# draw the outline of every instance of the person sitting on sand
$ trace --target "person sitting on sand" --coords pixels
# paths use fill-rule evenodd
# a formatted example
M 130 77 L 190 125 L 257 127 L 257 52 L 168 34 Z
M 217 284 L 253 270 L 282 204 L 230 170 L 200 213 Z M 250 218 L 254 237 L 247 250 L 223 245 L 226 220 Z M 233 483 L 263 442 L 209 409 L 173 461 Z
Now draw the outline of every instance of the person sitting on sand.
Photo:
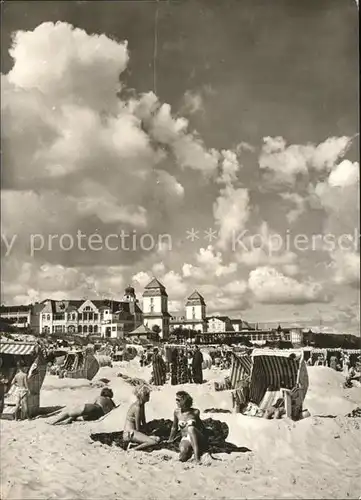
M 207 443 L 204 426 L 200 418 L 200 414 L 199 410 L 192 407 L 193 403 L 192 397 L 186 391 L 180 391 L 176 393 L 176 399 L 177 407 L 174 413 L 174 418 L 170 436 L 168 442 L 173 442 L 179 429 L 181 430 L 181 435 L 179 460 L 182 462 L 188 461 L 194 452 L 194 459 L 199 464 L 201 455 L 206 449 Z
M 107 414 L 116 407 L 116 406 L 113 400 L 113 391 L 109 388 L 106 387 L 102 389 L 99 397 L 91 404 L 85 404 L 76 408 L 62 412 L 54 422 L 52 422 L 52 425 L 63 424 L 69 424 L 76 420 L 80 417 L 82 417 L 84 421 L 93 421 L 97 420 Z
M 145 409 L 145 405 L 150 399 L 150 390 L 146 385 L 142 385 L 135 388 L 134 393 L 136 397 L 136 401 L 129 407 L 126 417 L 126 420 L 123 433 L 123 439 L 125 443 L 128 443 L 128 449 L 134 444 L 133 450 L 141 450 L 160 442 L 160 438 L 156 436 L 149 436 L 142 432 L 146 426 Z

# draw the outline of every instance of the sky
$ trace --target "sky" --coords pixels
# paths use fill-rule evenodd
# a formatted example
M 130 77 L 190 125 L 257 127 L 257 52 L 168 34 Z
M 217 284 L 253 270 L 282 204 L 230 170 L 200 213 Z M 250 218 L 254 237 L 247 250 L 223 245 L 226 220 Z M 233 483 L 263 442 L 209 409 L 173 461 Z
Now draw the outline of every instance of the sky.
M 207 314 L 228 315 L 265 325 L 282 323 L 359 334 L 359 123 L 358 12 L 355 0 L 261 0 L 198 0 L 190 1 L 101 1 L 3 2 L 2 7 L 1 59 L 2 157 L 1 238 L 2 274 L 2 304 L 23 304 L 50 298 L 122 298 L 124 287 L 131 283 L 139 294 L 154 275 L 167 287 L 170 312 L 182 316 L 186 298 L 196 289 L 206 298 Z

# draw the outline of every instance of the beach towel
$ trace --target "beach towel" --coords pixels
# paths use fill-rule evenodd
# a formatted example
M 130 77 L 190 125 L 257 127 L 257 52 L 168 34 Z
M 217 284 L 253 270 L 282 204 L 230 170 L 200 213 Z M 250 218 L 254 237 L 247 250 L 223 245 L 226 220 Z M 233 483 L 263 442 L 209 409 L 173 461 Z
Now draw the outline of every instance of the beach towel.
M 229 454 L 233 452 L 243 452 L 252 451 L 244 447 L 239 447 L 226 441 L 229 433 L 229 429 L 227 424 L 223 422 L 209 418 L 202 421 L 206 430 L 206 436 L 208 443 L 208 447 L 207 451 L 210 453 L 225 453 Z M 171 420 L 160 419 L 158 420 L 153 420 L 147 423 L 145 431 L 146 434 L 160 437 L 162 441 L 142 451 L 150 452 L 162 449 L 179 452 L 179 444 L 181 437 L 179 432 L 173 443 L 167 443 L 166 441 L 169 437 L 173 423 Z M 90 435 L 91 440 L 96 441 L 109 446 L 116 446 L 126 451 L 129 443 L 123 440 L 123 432 L 114 432 L 112 433 L 99 433 Z

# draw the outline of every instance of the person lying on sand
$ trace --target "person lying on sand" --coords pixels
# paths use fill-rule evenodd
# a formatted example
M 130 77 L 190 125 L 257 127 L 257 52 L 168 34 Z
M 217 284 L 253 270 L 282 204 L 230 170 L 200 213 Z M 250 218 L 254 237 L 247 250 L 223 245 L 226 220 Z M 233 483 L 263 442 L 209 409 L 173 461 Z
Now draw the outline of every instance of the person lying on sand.
M 179 460 L 185 462 L 189 460 L 194 452 L 194 459 L 199 464 L 201 455 L 206 449 L 207 442 L 204 433 L 204 427 L 200 418 L 200 414 L 199 410 L 192 407 L 193 403 L 192 397 L 186 391 L 180 391 L 176 393 L 176 399 L 177 407 L 174 413 L 174 417 L 173 424 L 168 442 L 173 442 L 176 436 L 178 429 L 180 429 L 182 438 L 181 439 L 179 447 L 180 449 Z
M 103 388 L 101 392 L 99 397 L 97 397 L 94 403 L 90 404 L 85 404 L 76 408 L 62 412 L 54 422 L 52 422 L 52 425 L 63 424 L 69 424 L 76 420 L 80 417 L 82 417 L 84 421 L 92 421 L 97 420 L 110 412 L 116 406 L 113 400 L 113 391 L 109 388 Z
M 133 450 L 141 450 L 160 442 L 160 438 L 155 436 L 149 436 L 142 432 L 146 424 L 145 413 L 145 405 L 150 399 L 150 389 L 145 385 L 135 387 L 134 393 L 136 397 L 136 401 L 129 407 L 126 417 L 126 420 L 123 433 L 123 439 L 128 445 L 128 450 L 131 446 Z

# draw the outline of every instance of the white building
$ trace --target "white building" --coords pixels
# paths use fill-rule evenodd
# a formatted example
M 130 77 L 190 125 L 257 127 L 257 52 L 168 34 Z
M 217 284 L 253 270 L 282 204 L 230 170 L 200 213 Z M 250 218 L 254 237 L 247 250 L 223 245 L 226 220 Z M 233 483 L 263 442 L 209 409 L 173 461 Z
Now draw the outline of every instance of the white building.
M 143 315 L 136 297 L 134 287 L 128 286 L 125 290 L 123 298 L 121 302 L 116 302 L 112 301 L 109 308 L 103 310 L 101 329 L 101 336 L 108 338 L 122 338 L 127 334 L 142 324 L 143 319 Z
M 0 318 L 5 322 L 16 328 L 29 331 L 31 330 L 34 333 L 39 333 L 39 323 L 40 313 L 44 306 L 40 303 L 34 303 L 36 304 L 13 306 L 6 306 L 4 305 L 0 306 Z
M 230 318 L 227 316 L 212 316 L 207 318 L 208 324 L 208 333 L 214 333 L 229 332 L 234 331 Z
M 151 331 L 156 326 L 158 326 L 160 330 L 160 338 L 166 339 L 169 334 L 169 329 L 170 315 L 168 311 L 168 296 L 165 287 L 154 277 L 149 284 L 145 287 L 143 295 L 143 317 L 144 325 L 148 327 Z
M 185 307 L 185 316 L 177 317 L 173 317 L 171 320 L 171 326 L 172 330 L 179 328 L 194 330 L 203 333 L 207 332 L 206 304 L 204 299 L 198 291 L 194 291 L 188 298 Z

